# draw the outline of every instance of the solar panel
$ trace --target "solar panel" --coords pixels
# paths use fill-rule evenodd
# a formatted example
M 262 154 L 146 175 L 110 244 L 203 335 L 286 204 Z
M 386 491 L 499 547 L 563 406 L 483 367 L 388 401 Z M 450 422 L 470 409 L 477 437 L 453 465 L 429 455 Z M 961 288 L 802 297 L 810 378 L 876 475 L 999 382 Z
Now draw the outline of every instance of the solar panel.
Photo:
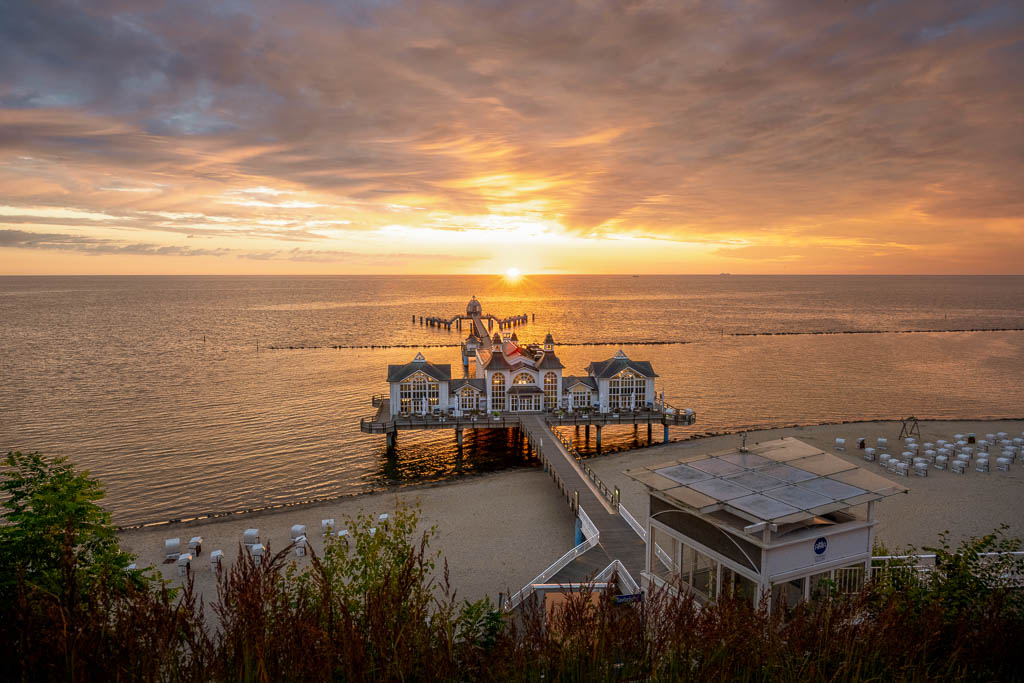
M 786 464 L 776 463 L 759 469 L 758 472 L 789 483 L 794 483 L 815 478 L 816 475 Z
M 826 478 L 820 478 L 798 483 L 795 485 L 829 497 L 836 501 L 866 493 L 863 489 L 845 484 L 841 482 Z
M 793 506 L 802 510 L 809 510 L 815 507 L 834 502 L 833 498 L 798 486 L 788 485 L 765 492 L 765 495 Z
M 767 464 L 773 461 L 769 459 L 753 453 L 745 452 L 737 452 L 720 456 L 721 459 L 727 461 L 745 468 L 751 468 Z
M 744 471 L 744 468 L 717 457 L 714 457 L 703 460 L 692 462 L 689 466 L 719 477 Z
M 738 484 L 756 492 L 762 491 L 766 489 L 772 489 L 784 485 L 786 482 L 756 471 L 748 471 L 726 477 L 725 480 Z
M 712 478 L 704 481 L 694 483 L 689 485 L 690 488 L 712 497 L 720 501 L 725 501 L 752 494 L 752 490 L 724 479 L 716 478 Z
M 753 494 L 748 496 L 729 501 L 729 506 L 752 515 L 760 519 L 771 520 L 800 512 L 797 508 L 762 494 Z
M 704 480 L 710 478 L 710 474 L 695 469 L 687 465 L 677 465 L 657 470 L 656 473 L 662 476 L 684 485 Z

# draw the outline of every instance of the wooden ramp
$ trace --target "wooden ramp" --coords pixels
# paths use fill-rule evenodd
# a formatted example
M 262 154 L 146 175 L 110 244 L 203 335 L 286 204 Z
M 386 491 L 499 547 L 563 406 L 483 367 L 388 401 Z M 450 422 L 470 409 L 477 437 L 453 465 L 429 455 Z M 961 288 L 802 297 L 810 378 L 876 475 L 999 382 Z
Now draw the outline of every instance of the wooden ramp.
M 542 415 L 522 415 L 521 424 L 541 458 L 545 460 L 566 489 L 579 492 L 579 502 L 600 532 L 600 540 L 598 545 L 574 560 L 550 579 L 550 583 L 573 583 L 586 581 L 618 558 L 635 581 L 639 582 L 640 573 L 645 569 L 646 545 L 597 488 L 547 424 Z

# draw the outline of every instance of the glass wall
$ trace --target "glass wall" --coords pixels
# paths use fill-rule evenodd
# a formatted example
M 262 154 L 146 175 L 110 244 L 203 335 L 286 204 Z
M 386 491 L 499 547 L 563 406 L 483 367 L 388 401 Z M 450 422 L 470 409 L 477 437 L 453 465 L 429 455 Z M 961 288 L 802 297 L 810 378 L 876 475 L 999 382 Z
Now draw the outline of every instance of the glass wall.
M 400 383 L 399 395 L 401 412 L 427 413 L 431 408 L 439 404 L 439 383 L 423 373 L 418 372 Z
M 475 389 L 467 385 L 459 391 L 459 404 L 460 410 L 465 411 L 478 410 L 478 395 Z
M 754 607 L 757 596 L 757 583 L 723 564 L 722 569 L 722 584 L 719 596 L 727 595 L 735 597 L 746 602 Z
M 784 605 L 790 608 L 794 606 L 799 602 L 803 600 L 805 588 L 806 577 L 801 577 L 787 582 L 772 584 L 771 608 L 773 612 L 783 607 Z
M 558 404 L 557 375 L 553 372 L 547 372 L 544 376 L 544 389 L 545 409 L 550 410 L 557 408 Z
M 501 411 L 505 411 L 505 380 L 504 375 L 499 373 L 494 375 L 492 379 L 492 384 L 490 400 L 491 410 Z
M 611 379 L 609 385 L 609 408 L 615 410 L 631 410 L 643 404 L 645 384 L 645 380 L 639 375 L 629 370 L 623 370 Z
M 591 390 L 587 388 L 577 387 L 572 390 L 572 404 L 574 408 L 587 407 L 591 407 Z

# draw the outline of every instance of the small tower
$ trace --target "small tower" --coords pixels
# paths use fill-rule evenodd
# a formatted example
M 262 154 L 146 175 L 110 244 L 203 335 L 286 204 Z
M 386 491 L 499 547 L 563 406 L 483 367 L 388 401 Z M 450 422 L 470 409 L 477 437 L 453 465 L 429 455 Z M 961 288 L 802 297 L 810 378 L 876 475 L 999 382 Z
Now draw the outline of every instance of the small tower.
M 498 334 L 500 333 L 495 332 L 493 336 L 492 342 L 495 346 L 499 346 L 502 344 L 502 340 L 500 335 Z
M 510 340 L 511 341 L 518 344 L 519 339 L 518 338 L 517 334 L 513 331 L 509 338 Z
M 552 335 L 549 333 L 545 336 L 543 347 L 544 351 L 549 353 L 554 351 L 554 343 Z

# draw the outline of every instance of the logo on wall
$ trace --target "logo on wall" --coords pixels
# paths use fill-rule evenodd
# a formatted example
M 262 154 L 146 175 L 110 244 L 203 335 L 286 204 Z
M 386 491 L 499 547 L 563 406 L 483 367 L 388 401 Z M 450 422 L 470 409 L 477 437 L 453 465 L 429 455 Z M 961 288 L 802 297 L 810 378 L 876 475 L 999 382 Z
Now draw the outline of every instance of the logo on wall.
M 821 556 L 826 552 L 827 548 L 827 539 L 824 537 L 819 537 L 814 543 L 813 547 L 815 555 Z

